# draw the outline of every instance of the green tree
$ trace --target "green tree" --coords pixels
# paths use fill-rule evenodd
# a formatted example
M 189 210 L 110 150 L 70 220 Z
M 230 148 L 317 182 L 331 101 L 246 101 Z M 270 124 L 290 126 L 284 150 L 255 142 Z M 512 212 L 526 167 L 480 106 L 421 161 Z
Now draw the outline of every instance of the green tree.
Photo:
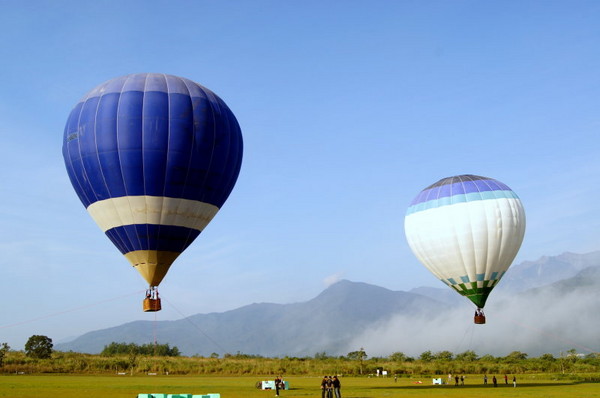
M 571 361 L 573 363 L 577 362 L 579 356 L 576 349 L 571 349 L 567 351 L 566 355 Z
M 532 361 L 538 369 L 544 372 L 550 372 L 554 367 L 556 362 L 556 358 L 551 354 L 547 353 L 542 355 L 536 360 Z
M 396 362 L 405 362 L 407 359 L 407 355 L 402 352 L 395 352 L 389 356 L 389 360 Z
M 440 351 L 435 354 L 434 357 L 437 360 L 448 361 L 452 361 L 452 360 L 454 356 L 452 352 L 448 351 Z
M 10 348 L 6 342 L 1 344 L 0 345 L 0 367 L 4 366 L 3 365 L 4 358 L 6 354 L 10 349 Z
M 181 355 L 179 349 L 175 346 L 171 348 L 168 344 L 148 344 L 138 345 L 134 343 L 119 343 L 113 342 L 108 345 L 104 346 L 101 355 L 106 356 L 123 355 L 130 354 L 133 350 L 137 355 L 148 356 L 163 356 L 176 357 Z
M 129 354 L 128 359 L 128 367 L 131 371 L 133 375 L 133 370 L 137 363 L 137 360 L 138 352 L 136 349 L 132 349 Z
M 469 350 L 462 353 L 456 355 L 456 359 L 462 361 L 469 362 L 473 362 L 477 360 L 478 358 L 475 352 L 471 350 Z
M 516 362 L 521 361 L 527 359 L 528 354 L 518 351 L 513 351 L 504 358 L 507 362 Z
M 347 354 L 347 358 L 351 360 L 358 360 L 362 361 L 366 359 L 367 357 L 367 355 L 363 348 L 361 346 L 361 349 L 357 351 L 351 352 Z
M 420 355 L 419 359 L 424 362 L 431 362 L 434 358 L 434 356 L 430 350 L 424 352 Z
M 540 356 L 539 359 L 545 361 L 552 362 L 556 361 L 556 359 L 552 354 L 548 353 L 547 353 Z
M 40 335 L 32 335 L 28 340 L 25 345 L 25 349 L 26 355 L 32 358 L 44 359 L 51 358 L 53 350 L 53 346 L 52 339 L 46 336 Z
M 360 373 L 362 376 L 363 372 L 363 361 L 367 358 L 367 354 L 361 346 L 360 350 L 348 353 L 347 358 L 351 360 L 358 360 L 360 363 Z

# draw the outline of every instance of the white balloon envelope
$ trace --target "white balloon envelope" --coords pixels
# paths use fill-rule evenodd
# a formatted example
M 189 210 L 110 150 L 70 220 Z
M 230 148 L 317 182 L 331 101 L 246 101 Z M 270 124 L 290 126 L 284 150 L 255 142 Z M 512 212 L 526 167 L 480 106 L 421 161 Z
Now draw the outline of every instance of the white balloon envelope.
M 507 271 L 519 250 L 525 233 L 525 214 L 523 206 L 517 195 L 506 185 L 494 179 L 473 175 L 461 175 L 443 179 L 426 188 L 411 202 L 405 217 L 405 232 L 408 244 L 419 261 L 439 279 L 460 294 L 470 299 L 479 309 L 483 308 L 490 293 Z

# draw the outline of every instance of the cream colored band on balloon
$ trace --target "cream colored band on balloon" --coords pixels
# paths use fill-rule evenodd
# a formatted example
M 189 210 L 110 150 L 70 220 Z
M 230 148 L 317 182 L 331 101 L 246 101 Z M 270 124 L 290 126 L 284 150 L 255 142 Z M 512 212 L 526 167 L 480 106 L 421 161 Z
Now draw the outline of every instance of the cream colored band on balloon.
M 126 196 L 98 201 L 90 205 L 87 209 L 91 216 L 104 232 L 115 227 L 137 224 L 144 224 L 180 226 L 202 231 L 217 213 L 219 208 L 211 204 L 186 199 L 150 196 Z

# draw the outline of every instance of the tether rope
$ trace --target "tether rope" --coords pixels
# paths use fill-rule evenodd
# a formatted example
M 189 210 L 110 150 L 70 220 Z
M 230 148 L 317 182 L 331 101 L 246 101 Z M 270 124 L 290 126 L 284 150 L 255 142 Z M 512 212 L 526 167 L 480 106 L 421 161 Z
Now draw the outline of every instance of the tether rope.
M 30 323 L 45 319 L 51 318 L 65 314 L 79 311 L 103 304 L 109 302 L 122 299 L 133 295 L 137 295 L 145 291 L 144 290 L 141 290 L 123 295 L 113 297 L 113 298 L 106 299 L 86 305 L 75 307 L 61 311 L 56 312 L 29 319 L 24 321 L 14 323 L 5 325 L 0 325 L 0 329 L 5 329 Z
M 162 299 L 164 300 L 177 312 L 187 321 L 192 325 L 205 337 L 212 343 L 220 350 L 224 353 L 225 353 L 229 352 L 226 350 L 218 343 L 207 334 L 196 324 L 191 320 L 189 316 L 186 315 L 176 307 L 169 301 L 163 298 Z

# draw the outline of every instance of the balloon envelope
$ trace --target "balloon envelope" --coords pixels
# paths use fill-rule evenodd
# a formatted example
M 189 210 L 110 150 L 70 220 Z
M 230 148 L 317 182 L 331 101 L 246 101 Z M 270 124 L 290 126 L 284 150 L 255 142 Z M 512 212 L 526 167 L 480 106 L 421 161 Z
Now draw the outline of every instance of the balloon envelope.
M 87 93 L 72 110 L 65 127 L 62 151 L 70 180 L 78 196 L 92 217 L 113 243 L 146 280 L 150 286 L 157 286 L 164 277 L 173 261 L 190 245 L 212 219 L 227 199 L 237 179 L 241 166 L 243 145 L 241 131 L 236 118 L 224 102 L 211 91 L 192 81 L 171 75 L 145 73 L 125 76 L 109 80 Z
M 426 188 L 411 202 L 405 217 L 405 233 L 409 245 L 419 261 L 444 283 L 468 298 L 479 308 L 483 308 L 489 294 L 503 276 L 513 261 L 521 245 L 525 231 L 525 213 L 520 199 L 508 186 L 494 179 L 472 175 L 461 175 L 443 179 Z

